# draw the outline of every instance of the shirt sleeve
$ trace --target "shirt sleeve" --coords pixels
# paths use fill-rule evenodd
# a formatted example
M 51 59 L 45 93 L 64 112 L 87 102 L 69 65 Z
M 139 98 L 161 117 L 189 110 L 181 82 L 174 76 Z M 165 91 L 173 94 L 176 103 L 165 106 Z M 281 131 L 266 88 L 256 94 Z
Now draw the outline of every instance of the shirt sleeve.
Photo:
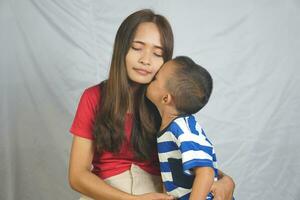
M 205 136 L 204 132 L 202 129 L 197 133 L 189 132 L 185 132 L 178 137 L 178 142 L 180 151 L 182 155 L 182 159 L 183 169 L 186 173 L 190 173 L 190 170 L 194 168 L 195 167 L 214 167 L 213 160 L 213 147 L 210 142 L 209 142 Z
M 93 87 L 85 90 L 80 99 L 74 119 L 70 129 L 70 132 L 74 135 L 82 137 L 93 140 L 94 139 L 93 132 L 93 127 L 95 118 L 96 110 L 99 100 L 99 88 L 97 87 Z

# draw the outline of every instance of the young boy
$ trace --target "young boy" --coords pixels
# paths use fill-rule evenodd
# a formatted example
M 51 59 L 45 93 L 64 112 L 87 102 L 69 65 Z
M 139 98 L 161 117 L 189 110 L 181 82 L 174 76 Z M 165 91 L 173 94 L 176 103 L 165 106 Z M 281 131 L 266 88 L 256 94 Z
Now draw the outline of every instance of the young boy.
M 202 67 L 193 62 L 190 58 L 184 56 L 180 56 L 164 64 L 153 80 L 148 86 L 146 94 L 149 100 L 155 104 L 161 116 L 162 120 L 160 130 L 157 136 L 158 153 L 159 157 L 161 174 L 166 192 L 180 200 L 190 199 L 191 200 L 214 199 L 210 191 L 211 186 L 218 176 L 218 171 L 216 167 L 216 156 L 212 144 L 208 139 L 199 124 L 197 123 L 193 114 L 199 111 L 208 102 L 213 86 L 213 82 L 209 72 Z

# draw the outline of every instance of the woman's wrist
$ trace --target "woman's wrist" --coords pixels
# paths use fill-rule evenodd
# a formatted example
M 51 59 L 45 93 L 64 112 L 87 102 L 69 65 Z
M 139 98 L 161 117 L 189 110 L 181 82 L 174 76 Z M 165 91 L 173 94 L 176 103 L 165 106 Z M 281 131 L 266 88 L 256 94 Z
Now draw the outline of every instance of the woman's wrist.
M 225 174 L 224 173 L 222 179 L 225 183 L 225 184 L 229 186 L 232 191 L 234 190 L 235 186 L 235 184 L 232 178 L 229 176 Z
M 225 184 L 230 186 L 230 189 L 231 187 L 233 191 L 235 187 L 235 184 L 232 178 L 220 170 L 218 170 L 219 174 L 218 172 L 218 177 L 219 181 L 224 182 Z
M 235 184 L 232 178 L 229 176 L 225 174 L 224 174 L 221 181 L 223 182 L 222 184 L 224 188 L 225 196 L 225 200 L 231 200 L 233 199 L 233 195 L 235 187 Z
M 138 195 L 135 195 L 130 194 L 123 196 L 121 200 L 138 200 Z

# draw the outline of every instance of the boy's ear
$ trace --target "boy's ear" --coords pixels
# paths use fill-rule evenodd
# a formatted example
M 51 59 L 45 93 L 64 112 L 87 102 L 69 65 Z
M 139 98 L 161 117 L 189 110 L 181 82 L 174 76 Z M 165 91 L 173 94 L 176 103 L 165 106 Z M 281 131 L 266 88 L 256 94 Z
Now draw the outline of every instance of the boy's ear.
M 172 101 L 173 100 L 171 95 L 172 94 L 168 93 L 164 95 L 163 94 L 162 103 L 165 104 L 170 104 Z

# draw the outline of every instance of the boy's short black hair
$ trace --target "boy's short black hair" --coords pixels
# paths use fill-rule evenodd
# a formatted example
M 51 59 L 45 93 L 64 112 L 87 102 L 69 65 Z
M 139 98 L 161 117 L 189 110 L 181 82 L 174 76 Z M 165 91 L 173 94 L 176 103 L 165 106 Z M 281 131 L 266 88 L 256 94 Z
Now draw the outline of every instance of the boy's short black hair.
M 174 99 L 175 106 L 177 110 L 180 114 L 193 114 L 197 112 L 206 105 L 210 97 L 212 90 L 213 86 L 213 82 L 212 78 L 210 74 L 206 69 L 201 66 L 197 64 L 190 58 L 186 56 L 178 56 L 171 61 L 175 62 L 174 74 L 167 82 L 167 87 L 171 93 Z

